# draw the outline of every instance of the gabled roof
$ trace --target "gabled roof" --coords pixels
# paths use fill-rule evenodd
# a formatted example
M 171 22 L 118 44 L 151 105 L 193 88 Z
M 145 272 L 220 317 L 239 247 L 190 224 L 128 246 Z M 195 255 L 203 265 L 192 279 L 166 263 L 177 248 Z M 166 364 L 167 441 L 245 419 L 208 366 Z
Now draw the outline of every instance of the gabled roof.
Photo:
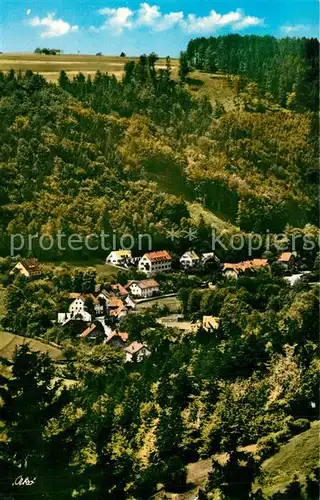
M 128 333 L 124 332 L 114 332 L 107 338 L 106 343 L 107 343 L 113 338 L 119 337 L 117 338 L 121 339 L 124 343 L 128 340 Z
M 197 255 L 195 251 L 191 250 L 193 251 L 188 251 L 183 254 L 181 258 L 181 259 L 185 257 L 186 257 L 193 260 L 200 260 L 199 256 Z
M 134 354 L 141 350 L 141 349 L 145 347 L 144 345 L 136 341 L 134 341 L 128 346 L 124 349 L 127 353 Z
M 292 257 L 294 256 L 292 252 L 283 252 L 279 257 L 277 261 L 280 262 L 289 262 Z
M 80 338 L 84 338 L 88 336 L 88 335 L 93 331 L 98 327 L 94 324 L 92 324 L 80 334 Z
M 232 270 L 237 273 L 246 271 L 248 269 L 258 269 L 262 267 L 267 267 L 268 265 L 268 260 L 266 259 L 253 259 L 249 261 L 242 261 L 238 263 L 224 263 L 222 271 L 228 270 L 228 269 Z
M 111 285 L 112 290 L 119 293 L 121 295 L 127 296 L 128 294 L 128 293 L 125 287 L 120 284 L 115 284 Z
M 143 258 L 144 257 L 146 257 L 152 262 L 172 261 L 172 258 L 168 251 L 164 250 L 162 251 L 157 251 L 144 254 Z
M 157 282 L 153 279 L 147 279 L 145 280 L 135 280 L 129 281 L 126 285 L 127 288 L 131 286 L 132 284 L 136 284 L 140 289 L 146 289 L 158 287 L 160 286 L 158 282 Z
M 114 255 L 120 258 L 131 257 L 132 253 L 131 254 L 131 250 L 120 249 L 120 250 L 111 251 L 109 255 L 113 254 Z
M 42 273 L 42 268 L 37 258 L 30 258 L 28 259 L 24 259 L 19 262 L 22 264 L 22 265 L 30 275 L 38 275 Z

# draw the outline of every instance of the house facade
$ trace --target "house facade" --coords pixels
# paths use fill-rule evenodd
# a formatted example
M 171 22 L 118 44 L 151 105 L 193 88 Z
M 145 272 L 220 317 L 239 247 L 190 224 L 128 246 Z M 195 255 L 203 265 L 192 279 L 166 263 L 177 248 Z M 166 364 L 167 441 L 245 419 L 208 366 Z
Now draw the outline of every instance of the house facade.
M 172 264 L 172 258 L 170 254 L 165 250 L 159 251 L 147 253 L 143 255 L 139 262 L 138 267 L 139 271 L 143 272 L 150 276 L 150 275 L 154 275 L 160 272 L 165 272 L 171 270 Z
M 128 282 L 126 286 L 130 291 L 131 294 L 136 297 L 146 298 L 151 297 L 159 293 L 160 287 L 159 283 L 153 279 L 147 279 L 149 280 L 144 280 L 134 281 Z
M 193 251 L 187 251 L 181 256 L 180 261 L 180 265 L 185 269 L 191 268 L 198 264 L 200 261 L 200 259 L 198 255 Z
M 132 258 L 132 255 L 131 250 L 118 250 L 110 252 L 106 259 L 106 264 L 110 264 L 120 266 L 124 264 Z

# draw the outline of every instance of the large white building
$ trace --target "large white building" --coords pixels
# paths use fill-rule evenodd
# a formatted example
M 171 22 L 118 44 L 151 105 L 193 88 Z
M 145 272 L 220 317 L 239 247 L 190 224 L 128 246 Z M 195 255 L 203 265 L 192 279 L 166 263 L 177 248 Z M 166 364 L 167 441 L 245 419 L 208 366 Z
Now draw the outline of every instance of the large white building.
M 139 270 L 146 273 L 148 275 L 153 275 L 158 273 L 167 271 L 171 270 L 172 262 L 172 258 L 170 254 L 165 250 L 161 251 L 157 251 L 144 254 L 142 258 L 140 259 L 138 267 Z
M 106 264 L 119 265 L 117 266 L 124 264 L 132 258 L 132 255 L 131 250 L 118 250 L 110 252 L 110 253 L 106 259 Z

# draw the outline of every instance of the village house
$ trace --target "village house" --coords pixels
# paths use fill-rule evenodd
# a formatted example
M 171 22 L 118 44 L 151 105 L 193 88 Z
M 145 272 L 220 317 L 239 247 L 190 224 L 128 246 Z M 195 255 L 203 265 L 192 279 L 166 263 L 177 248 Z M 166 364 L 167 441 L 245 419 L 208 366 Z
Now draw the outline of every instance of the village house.
M 293 252 L 283 252 L 279 257 L 276 262 L 286 269 L 292 268 L 295 262 L 295 260 L 296 254 Z
M 170 254 L 165 250 L 161 251 L 157 251 L 144 254 L 140 260 L 138 265 L 138 269 L 143 272 L 144 272 L 148 275 L 153 275 L 159 272 L 163 272 L 171 270 L 172 262 L 172 258 Z
M 91 314 L 90 313 L 86 311 L 81 311 L 83 312 L 78 312 L 75 314 L 70 312 L 58 313 L 58 315 L 57 322 L 63 326 L 69 322 L 72 321 L 77 321 L 77 320 L 85 322 L 91 322 L 92 318 Z
M 73 299 L 69 307 L 69 312 L 73 313 L 73 314 L 85 311 L 86 305 L 86 301 L 92 301 L 92 303 L 95 314 L 99 315 L 105 312 L 106 305 L 99 297 L 96 297 L 92 294 L 70 293 L 69 296 L 70 299 Z
M 108 303 L 108 314 L 114 321 L 118 321 L 122 318 L 127 315 L 127 309 L 122 299 L 115 297 L 110 297 Z
M 100 325 L 92 323 L 80 334 L 80 338 L 85 340 L 94 341 L 98 343 L 102 342 L 104 338 L 105 337 L 104 332 L 102 325 Z
M 265 269 L 269 268 L 268 259 L 253 259 L 249 261 L 244 261 L 237 263 L 224 263 L 222 273 L 226 278 L 230 278 L 237 279 L 239 274 L 243 273 L 248 270 L 253 270 L 253 271 L 265 268 Z
M 217 256 L 216 256 L 214 252 L 210 252 L 206 253 L 203 253 L 201 256 L 201 264 L 204 265 L 205 265 L 210 262 L 216 262 L 218 265 L 220 262 L 220 261 Z
M 148 279 L 146 280 L 130 281 L 126 284 L 126 288 L 128 288 L 133 296 L 137 297 L 146 298 L 151 297 L 159 293 L 160 287 L 159 283 L 153 279 Z
M 191 268 L 199 264 L 200 260 L 199 256 L 193 251 L 186 251 L 180 258 L 180 264 L 182 268 L 186 269 Z
M 18 271 L 20 275 L 30 279 L 37 279 L 41 277 L 43 273 L 42 267 L 39 262 L 36 258 L 31 258 L 27 259 L 24 259 L 20 261 L 16 264 L 11 272 L 12 275 L 16 271 Z
M 129 346 L 124 348 L 124 350 L 126 357 L 126 361 L 129 362 L 135 361 L 140 362 L 146 357 L 150 356 L 151 352 L 146 346 L 136 341 L 133 341 Z
M 115 348 L 124 348 L 125 345 L 128 339 L 128 333 L 124 332 L 114 332 L 106 339 L 105 343 Z
M 131 250 L 124 250 L 119 250 L 113 251 L 107 256 L 106 260 L 106 264 L 110 264 L 118 266 L 124 265 L 125 264 L 131 260 L 132 256 Z

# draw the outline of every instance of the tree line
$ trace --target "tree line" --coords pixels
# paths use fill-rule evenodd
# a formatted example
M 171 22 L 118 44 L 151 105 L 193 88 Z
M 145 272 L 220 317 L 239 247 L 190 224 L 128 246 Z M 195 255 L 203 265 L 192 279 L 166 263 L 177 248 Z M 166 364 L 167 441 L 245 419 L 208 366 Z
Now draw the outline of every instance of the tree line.
M 284 38 L 278 39 L 268 35 L 263 36 L 251 35 L 242 36 L 236 34 L 216 37 L 203 37 L 191 40 L 181 58 L 184 74 L 188 73 L 189 66 L 211 73 L 220 71 L 229 75 L 239 75 L 244 82 L 252 81 L 256 82 L 262 92 L 270 94 L 284 107 L 289 107 L 299 110 L 311 110 L 315 111 L 319 109 L 319 41 L 315 38 Z

